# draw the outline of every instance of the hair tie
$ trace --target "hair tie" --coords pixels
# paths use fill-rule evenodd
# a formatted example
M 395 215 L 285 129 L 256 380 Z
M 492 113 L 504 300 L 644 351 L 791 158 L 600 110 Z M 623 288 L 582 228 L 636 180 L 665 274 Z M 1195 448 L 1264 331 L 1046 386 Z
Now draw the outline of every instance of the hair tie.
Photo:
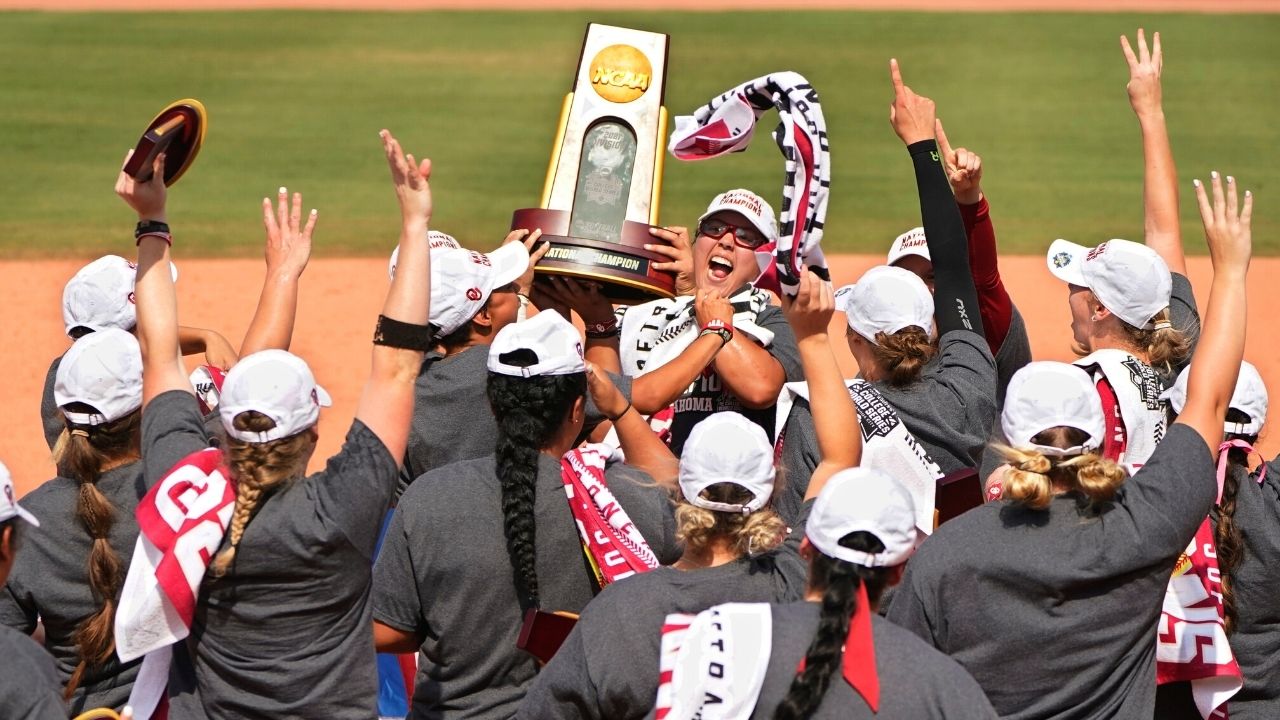
M 1172 323 L 1169 321 L 1159 321 L 1154 324 L 1153 329 L 1154 330 L 1172 329 Z
M 70 429 L 70 436 L 77 436 L 85 438 L 89 438 L 88 432 L 82 429 Z

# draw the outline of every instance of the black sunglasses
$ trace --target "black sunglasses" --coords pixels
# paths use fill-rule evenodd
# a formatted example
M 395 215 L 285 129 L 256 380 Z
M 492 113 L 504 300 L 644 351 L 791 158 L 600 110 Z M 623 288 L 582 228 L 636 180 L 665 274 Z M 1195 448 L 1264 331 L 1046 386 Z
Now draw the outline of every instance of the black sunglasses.
M 718 239 L 728 232 L 732 231 L 732 237 L 735 244 L 746 249 L 754 250 L 766 244 L 767 240 L 759 231 L 752 227 L 735 225 L 718 219 L 709 218 L 704 220 L 699 224 L 698 231 L 699 235 L 705 235 L 712 238 Z

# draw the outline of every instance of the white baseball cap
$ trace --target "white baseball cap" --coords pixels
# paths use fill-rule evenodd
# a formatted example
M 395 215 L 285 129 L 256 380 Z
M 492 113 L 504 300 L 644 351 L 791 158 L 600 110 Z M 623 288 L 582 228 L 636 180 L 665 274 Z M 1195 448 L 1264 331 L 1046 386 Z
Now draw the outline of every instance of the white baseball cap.
M 698 220 L 699 224 L 712 214 L 723 211 L 733 212 L 745 217 L 765 238 L 767 243 L 776 241 L 778 237 L 777 221 L 774 211 L 769 203 L 760 196 L 746 189 L 734 189 L 722 193 L 716 196 Z
M 64 287 L 62 307 L 65 330 L 68 334 L 76 327 L 83 327 L 93 331 L 111 328 L 130 330 L 136 326 L 136 308 L 134 294 L 136 275 L 136 264 L 119 256 L 109 255 L 98 259 L 80 269 Z M 177 267 L 170 263 L 170 268 L 173 280 L 178 280 Z
M 917 537 L 914 503 L 909 493 L 895 480 L 883 472 L 867 468 L 855 467 L 836 472 L 829 480 L 816 499 L 805 528 L 806 537 L 823 555 L 867 567 L 889 567 L 899 565 L 906 561 L 915 550 Z M 840 540 L 851 533 L 860 531 L 874 534 L 886 548 L 882 552 L 872 553 L 851 549 L 840 544 Z
M 856 284 L 841 287 L 835 294 L 836 309 L 845 313 L 848 327 L 873 344 L 877 333 L 882 332 L 890 335 L 910 326 L 920 327 L 931 338 L 934 332 L 934 300 L 923 280 L 910 271 L 895 266 L 879 266 L 868 269 Z
M 496 334 L 489 348 L 487 366 L 489 371 L 502 375 L 522 377 L 565 375 L 586 372 L 581 335 L 575 327 L 555 311 L 540 312 L 528 320 L 507 325 Z
M 142 361 L 139 343 L 131 333 L 118 328 L 106 328 L 84 336 L 75 342 L 62 358 L 55 377 L 54 400 L 69 422 L 79 425 L 99 425 L 120 419 L 140 408 L 142 403 Z M 70 403 L 83 403 L 95 409 L 96 413 L 71 412 L 65 408 Z
M 763 429 L 736 412 L 717 412 L 697 423 L 688 436 L 679 461 L 679 484 L 684 498 L 695 506 L 715 511 L 748 514 L 764 507 L 773 494 L 775 475 L 773 447 Z M 702 490 L 719 483 L 730 483 L 746 489 L 753 497 L 745 504 L 715 502 L 701 497 Z
M 488 254 L 459 248 L 440 248 L 431 253 L 431 293 L 429 322 L 438 328 L 437 336 L 447 335 L 464 326 L 480 311 L 494 290 L 513 282 L 524 274 L 529 264 L 528 250 L 522 242 L 511 242 Z
M 317 384 L 309 367 L 300 357 L 280 349 L 268 349 L 243 357 L 225 376 L 217 408 L 224 428 L 231 437 L 247 443 L 263 443 L 295 435 L 318 422 L 320 408 L 332 405 L 330 395 Z M 270 429 L 260 432 L 236 430 L 233 419 L 245 411 L 255 411 L 272 419 L 276 425 Z
M 429 248 L 432 254 L 431 256 L 435 258 L 435 251 L 442 249 L 461 249 L 462 247 L 458 241 L 452 236 L 442 232 L 434 230 L 429 230 L 428 234 Z M 390 279 L 394 279 L 398 261 L 399 245 L 394 248 L 389 260 L 388 271 Z
M 1035 449 L 1048 456 L 1065 457 L 1096 451 L 1102 444 L 1105 434 L 1104 415 L 1100 398 L 1092 379 L 1086 371 L 1074 365 L 1050 361 L 1030 362 L 1014 374 L 1009 383 L 1001 418 L 1002 428 L 1010 446 L 1021 449 Z M 1089 436 L 1081 445 L 1067 449 L 1035 444 L 1031 440 L 1042 431 L 1059 426 L 1077 428 Z
M 16 494 L 11 474 L 4 464 L 0 462 L 0 522 L 6 521 L 14 517 L 18 517 L 38 528 L 40 524 L 34 516 L 17 504 L 16 499 Z
M 918 256 L 931 262 L 931 257 L 929 252 L 923 227 L 917 227 L 901 234 L 894 240 L 888 252 L 886 264 L 892 266 L 907 256 Z
M 1065 282 L 1090 289 L 1102 305 L 1128 324 L 1141 329 L 1153 329 L 1153 317 L 1170 304 L 1172 281 L 1168 266 L 1158 253 L 1143 244 L 1115 238 L 1091 249 L 1062 239 L 1057 239 L 1048 247 L 1047 260 L 1049 271 Z
M 1268 392 L 1262 377 L 1254 365 L 1246 361 L 1242 361 L 1235 387 L 1228 407 L 1249 415 L 1249 423 L 1224 422 L 1224 432 L 1241 435 L 1259 435 L 1265 421 L 1269 403 Z M 1180 414 L 1185 406 L 1190 372 L 1190 364 L 1181 371 L 1172 387 L 1161 396 L 1169 401 L 1175 413 Z

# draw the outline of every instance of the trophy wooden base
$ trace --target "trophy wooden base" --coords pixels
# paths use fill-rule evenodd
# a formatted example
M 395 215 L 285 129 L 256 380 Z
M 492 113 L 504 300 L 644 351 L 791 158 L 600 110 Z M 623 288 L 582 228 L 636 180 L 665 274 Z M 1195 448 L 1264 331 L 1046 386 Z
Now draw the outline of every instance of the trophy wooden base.
M 653 264 L 670 261 L 668 257 L 644 249 L 644 244 L 654 242 L 647 224 L 626 221 L 622 229 L 620 242 L 609 242 L 569 236 L 570 212 L 537 208 L 516 210 L 513 216 L 512 229 L 542 229 L 542 239 L 551 242 L 551 248 L 535 268 L 535 273 L 562 275 L 601 283 L 605 296 L 617 304 L 633 304 L 675 296 L 675 278 L 672 273 L 653 269 Z

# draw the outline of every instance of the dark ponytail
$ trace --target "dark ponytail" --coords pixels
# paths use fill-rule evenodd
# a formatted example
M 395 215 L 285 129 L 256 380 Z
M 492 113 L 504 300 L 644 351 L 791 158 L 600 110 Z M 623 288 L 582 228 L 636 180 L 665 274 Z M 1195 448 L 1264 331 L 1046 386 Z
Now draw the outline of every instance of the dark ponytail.
M 810 565 L 810 589 L 823 591 L 818 628 L 805 656 L 805 669 L 795 677 L 786 696 L 775 710 L 774 720 L 805 720 L 813 715 L 821 704 L 833 676 L 837 675 L 842 663 L 844 645 L 848 634 L 850 621 L 856 609 L 857 593 L 860 584 L 865 584 L 869 602 L 876 603 L 888 582 L 890 568 L 869 568 L 816 553 Z M 871 553 L 881 552 L 886 548 L 874 534 L 856 531 L 842 538 L 840 545 L 853 549 Z
M 539 607 L 539 592 L 535 558 L 535 523 L 534 514 L 539 453 L 562 426 L 574 404 L 586 391 L 586 378 L 584 373 L 523 378 L 490 373 L 487 388 L 488 400 L 497 423 L 496 470 L 500 484 L 504 531 L 517 594 L 522 610 Z M 509 364 L 520 364 L 508 356 L 502 360 Z
M 114 421 L 94 426 L 85 426 L 68 423 L 54 448 L 54 460 L 58 467 L 79 485 L 75 511 L 77 518 L 92 540 L 88 563 L 89 587 L 100 608 L 80 622 L 73 636 L 80 660 L 65 687 L 64 698 L 71 698 L 89 667 L 100 667 L 111 658 L 115 649 L 113 631 L 116 596 L 123 580 L 124 562 L 110 546 L 109 536 L 117 510 L 96 485 L 105 467 L 139 456 L 141 411 L 136 411 Z M 74 412 L 97 412 L 79 402 L 66 406 Z
M 1248 452 L 1242 448 L 1231 447 L 1228 451 L 1228 466 L 1224 481 L 1221 499 L 1217 507 L 1217 519 L 1214 530 L 1214 539 L 1221 582 L 1224 625 L 1228 635 L 1233 635 L 1238 617 L 1234 594 L 1234 571 L 1243 556 L 1243 538 L 1241 530 L 1234 520 L 1237 496 L 1241 479 L 1248 476 Z M 1248 423 L 1251 417 L 1241 411 L 1233 408 L 1227 411 L 1226 421 L 1232 423 Z M 1256 436 L 1227 435 L 1227 439 L 1241 439 L 1252 445 L 1256 440 Z

